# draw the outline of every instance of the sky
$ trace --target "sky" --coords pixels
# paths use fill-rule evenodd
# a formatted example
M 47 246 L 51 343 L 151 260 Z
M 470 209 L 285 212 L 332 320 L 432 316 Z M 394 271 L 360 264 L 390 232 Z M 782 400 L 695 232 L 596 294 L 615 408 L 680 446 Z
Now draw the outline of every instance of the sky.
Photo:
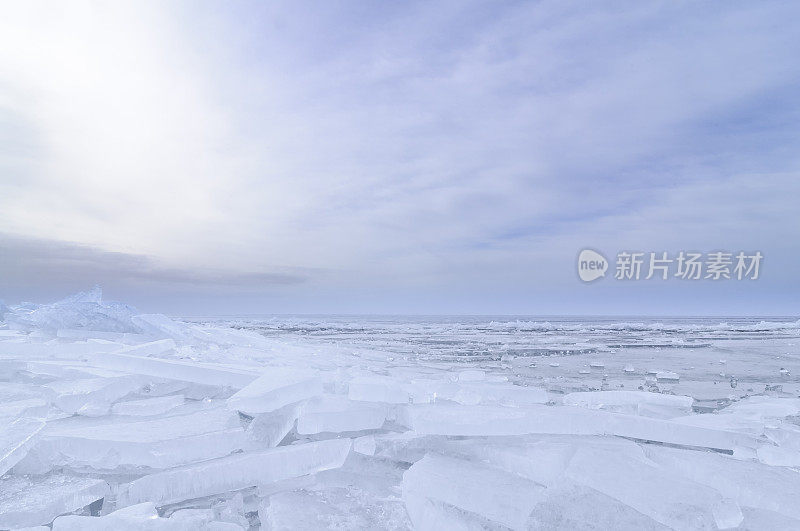
M 22 2 L 0 1 L 0 300 L 48 302 L 100 283 L 107 298 L 170 314 L 361 313 L 587 315 L 800 315 L 800 59 L 799 4 L 792 2 L 499 2 L 248 1 Z M 761 252 L 764 257 L 758 280 L 614 280 L 613 260 L 621 250 Z M 579 281 L 576 260 L 581 249 L 597 249 L 612 262 L 610 274 L 590 284 Z

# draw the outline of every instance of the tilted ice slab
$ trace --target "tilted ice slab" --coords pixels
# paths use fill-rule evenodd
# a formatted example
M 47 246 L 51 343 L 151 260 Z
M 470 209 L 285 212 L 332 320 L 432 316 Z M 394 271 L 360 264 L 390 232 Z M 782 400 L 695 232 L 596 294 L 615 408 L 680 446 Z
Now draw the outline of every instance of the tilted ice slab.
M 705 485 L 719 491 L 722 495 L 735 500 L 741 505 L 773 511 L 798 520 L 796 527 L 800 528 L 800 506 L 797 502 L 800 498 L 800 474 L 788 468 L 770 466 L 752 461 L 739 460 L 723 455 L 652 446 L 644 448 L 645 455 L 664 469 L 677 473 L 697 483 Z
M 174 321 L 168 317 L 162 314 L 140 314 L 131 317 L 132 322 L 140 332 L 155 337 L 167 338 L 187 342 L 202 338 L 202 334 L 193 327 L 185 323 Z
M 427 530 L 437 530 L 442 518 L 436 504 L 445 504 L 480 516 L 492 522 L 514 529 L 524 529 L 533 508 L 542 498 L 545 489 L 526 479 L 479 463 L 431 454 L 413 465 L 403 476 L 403 496 L 407 509 L 416 529 Z
M 465 405 L 490 404 L 498 404 L 521 407 L 536 404 L 544 404 L 548 402 L 549 398 L 546 391 L 542 389 L 502 383 L 475 381 L 463 381 L 455 382 L 444 380 L 418 379 L 413 381 L 410 387 L 413 402 L 419 404 L 432 403 L 444 400 L 455 402 Z
M 157 506 L 237 490 L 305 475 L 342 466 L 351 448 L 351 439 L 333 439 L 323 441 L 280 447 L 260 452 L 237 454 L 226 457 L 145 476 L 121 487 L 116 501 L 123 506 L 152 500 Z
M 720 415 L 733 415 L 740 418 L 759 420 L 784 418 L 790 416 L 795 416 L 800 414 L 800 399 L 796 398 L 788 398 L 765 396 L 752 396 L 735 403 L 724 409 L 719 412 Z
M 7 421 L 11 421 L 19 417 L 29 417 L 42 418 L 46 417 L 49 409 L 49 405 L 48 401 L 40 397 L 33 397 L 19 400 L 7 401 L 0 401 L 0 423 Z
M 207 363 L 145 357 L 132 354 L 116 353 L 109 353 L 90 357 L 90 365 L 137 374 L 201 384 L 229 387 L 233 389 L 241 389 L 255 380 L 258 375 L 254 371 L 211 364 Z
M 147 342 L 135 345 L 124 347 L 116 353 L 127 354 L 142 356 L 158 356 L 172 351 L 176 348 L 176 344 L 174 340 L 170 338 Z
M 324 432 L 350 432 L 382 428 L 387 416 L 387 406 L 383 404 L 367 402 L 356 402 L 341 396 L 331 395 L 325 395 L 313 399 L 303 406 L 297 425 L 297 431 L 301 434 L 314 434 Z
M 19 468 L 24 472 L 41 473 L 58 466 L 84 467 L 99 470 L 110 470 L 145 467 L 155 470 L 227 455 L 245 445 L 244 431 L 239 425 L 238 418 L 223 407 L 184 415 L 178 415 L 144 421 L 103 424 L 95 426 L 57 427 L 49 428 Z
M 56 359 L 78 360 L 85 357 L 109 353 L 120 349 L 123 345 L 119 343 L 91 340 L 65 343 L 58 340 L 51 340 L 43 343 L 37 341 L 29 340 L 25 342 L 0 342 L 0 358 L 30 361 Z
M 26 456 L 36 437 L 45 426 L 45 422 L 39 419 L 27 418 L 20 418 L 0 425 L 0 477 L 7 472 Z
M 96 378 L 60 381 L 53 382 L 44 386 L 48 391 L 54 395 L 52 401 L 54 405 L 66 413 L 71 414 L 77 413 L 89 416 L 101 416 L 107 414 L 113 402 L 139 389 L 148 382 L 140 376 L 123 376 L 115 378 Z
M 404 423 L 419 434 L 465 436 L 496 436 L 536 434 L 613 435 L 643 440 L 729 451 L 742 447 L 755 448 L 760 445 L 757 439 L 746 434 L 683 425 L 665 420 L 597 411 L 574 407 L 531 406 L 526 408 L 510 408 L 486 406 L 462 406 L 438 404 L 408 406 Z
M 618 451 L 605 451 L 590 447 L 577 449 L 565 472 L 565 477 L 575 482 L 595 489 L 630 506 L 658 522 L 676 529 L 728 529 L 737 527 L 743 520 L 741 509 L 735 501 L 722 496 L 718 491 L 682 477 L 666 469 L 652 465 L 634 453 L 627 455 Z
M 287 436 L 294 426 L 301 412 L 301 403 L 294 403 L 272 412 L 259 414 L 250 422 L 246 432 L 249 439 L 259 444 L 269 447 L 275 447 Z
M 6 529 L 49 524 L 56 516 L 78 510 L 106 496 L 109 492 L 109 486 L 105 481 L 89 478 L 73 477 L 62 475 L 53 475 L 42 479 L 33 480 L 22 476 L 8 476 L 0 480 L 0 529 Z
M 239 525 L 213 521 L 213 511 L 210 515 L 203 511 L 179 511 L 169 518 L 160 518 L 154 504 L 150 502 L 129 506 L 100 517 L 71 515 L 61 516 L 53 522 L 53 531 L 188 531 L 242 530 Z
M 363 376 L 352 379 L 349 383 L 348 396 L 351 400 L 362 401 L 377 402 L 395 404 L 407 404 L 410 400 L 410 395 L 407 389 L 402 383 L 390 378 L 374 376 Z
M 600 409 L 613 412 L 645 416 L 657 418 L 670 418 L 688 414 L 692 412 L 693 398 L 689 397 L 639 391 L 597 391 L 593 392 L 580 392 L 570 393 L 564 396 L 563 403 L 569 406 L 579 406 L 591 409 Z
M 311 398 L 322 393 L 322 381 L 316 374 L 311 371 L 286 367 L 269 367 L 261 376 L 229 398 L 227 407 L 252 415 L 273 411 L 290 404 Z
M 138 400 L 118 402 L 112 406 L 111 412 L 116 415 L 141 416 L 150 416 L 162 414 L 183 404 L 185 402 L 183 395 L 172 395 Z

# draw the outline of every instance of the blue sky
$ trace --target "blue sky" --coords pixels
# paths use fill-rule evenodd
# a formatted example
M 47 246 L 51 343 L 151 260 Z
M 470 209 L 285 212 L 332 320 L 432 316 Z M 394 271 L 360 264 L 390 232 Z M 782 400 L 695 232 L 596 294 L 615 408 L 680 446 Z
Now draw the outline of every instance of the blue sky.
M 791 2 L 491 2 L 229 2 L 7 3 L 0 18 L 0 297 L 9 302 L 52 299 L 99 282 L 109 297 L 170 313 L 289 313 L 772 314 L 799 314 L 800 160 L 799 6 Z M 762 277 L 756 282 L 578 282 L 574 257 L 585 246 L 613 255 L 618 251 L 759 250 L 765 255 Z

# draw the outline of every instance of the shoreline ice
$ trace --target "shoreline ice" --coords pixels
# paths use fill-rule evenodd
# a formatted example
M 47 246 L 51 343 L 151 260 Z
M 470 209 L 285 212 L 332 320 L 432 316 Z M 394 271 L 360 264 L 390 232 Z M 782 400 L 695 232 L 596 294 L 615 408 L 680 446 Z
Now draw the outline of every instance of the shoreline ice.
M 277 528 L 572 529 L 584 528 L 661 529 L 800 528 L 800 515 L 793 501 L 800 493 L 800 381 L 800 322 L 760 323 L 607 323 L 473 319 L 347 321 L 338 317 L 182 321 L 103 301 L 99 288 L 52 304 L 5 307 L 0 330 L 0 530 L 49 525 L 54 529 L 259 529 Z

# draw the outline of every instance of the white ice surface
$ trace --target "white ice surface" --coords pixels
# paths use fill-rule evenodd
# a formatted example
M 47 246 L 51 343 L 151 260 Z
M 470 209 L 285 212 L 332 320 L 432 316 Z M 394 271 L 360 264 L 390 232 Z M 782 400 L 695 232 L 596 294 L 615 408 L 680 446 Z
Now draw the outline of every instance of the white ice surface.
M 21 476 L 6 476 L 0 480 L 0 529 L 4 529 L 49 524 L 57 515 L 78 510 L 104 497 L 110 492 L 108 484 L 103 480 L 62 475 L 51 475 L 40 479 L 33 479 Z
M 351 439 L 337 439 L 276 448 L 264 451 L 240 454 L 173 469 L 143 477 L 121 487 L 117 501 L 122 506 L 150 500 L 159 505 L 252 487 L 260 484 L 281 481 L 341 466 L 351 447 Z
M 0 528 L 52 524 L 54 529 L 410 529 L 638 529 L 800 529 L 800 422 L 800 322 L 613 322 L 580 320 L 551 322 L 474 318 L 282 317 L 178 320 L 155 314 L 141 315 L 128 306 L 103 301 L 98 289 L 50 305 L 25 304 L 0 310 L 8 319 L 0 323 L 0 475 Z
M 282 367 L 270 367 L 257 379 L 229 398 L 228 403 L 229 408 L 251 414 L 263 413 L 273 411 L 290 404 L 313 397 L 322 393 L 322 381 L 318 376 L 307 370 Z

